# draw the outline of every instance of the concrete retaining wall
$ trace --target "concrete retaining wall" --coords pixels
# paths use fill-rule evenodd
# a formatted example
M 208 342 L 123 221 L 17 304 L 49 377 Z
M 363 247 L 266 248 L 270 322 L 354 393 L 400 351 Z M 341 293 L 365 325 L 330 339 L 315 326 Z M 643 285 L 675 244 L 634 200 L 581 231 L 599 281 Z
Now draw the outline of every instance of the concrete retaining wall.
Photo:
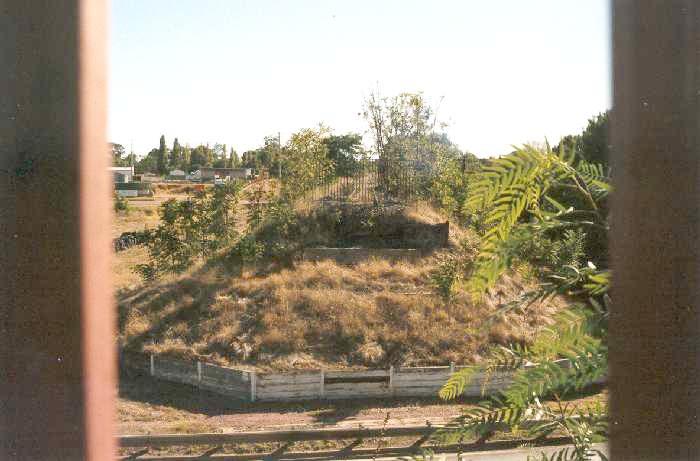
M 150 359 L 149 374 L 153 377 L 167 381 L 192 385 L 219 394 L 245 401 L 249 401 L 255 397 L 251 395 L 251 384 L 254 380 L 253 373 L 226 367 L 219 366 L 201 362 L 191 362 L 165 358 L 161 358 L 151 355 Z
M 452 372 L 465 367 L 446 366 L 442 367 L 424 367 L 352 371 L 334 371 L 318 370 L 297 372 L 271 373 L 250 372 L 201 362 L 162 358 L 152 355 L 139 367 L 155 378 L 194 386 L 244 401 L 292 401 L 326 399 L 345 399 L 411 397 L 435 397 Z M 505 388 L 510 382 L 510 373 L 491 376 L 486 392 L 494 392 Z M 484 375 L 478 371 L 465 391 L 464 396 L 481 396 Z
M 319 370 L 278 373 L 266 373 L 252 372 L 200 362 L 192 362 L 151 356 L 146 360 L 130 358 L 132 362 L 155 378 L 173 382 L 188 384 L 216 393 L 244 401 L 286 401 L 410 397 L 437 397 L 439 390 L 453 372 L 467 367 L 461 366 L 389 368 L 385 369 L 353 371 L 333 371 Z M 512 381 L 512 372 L 497 372 L 488 377 L 488 384 L 485 388 L 486 395 L 495 393 L 508 387 Z M 481 397 L 486 375 L 482 372 L 476 372 L 462 395 L 469 397 Z M 567 360 L 561 360 L 561 366 L 571 365 Z M 595 383 L 600 384 L 606 382 L 604 377 Z

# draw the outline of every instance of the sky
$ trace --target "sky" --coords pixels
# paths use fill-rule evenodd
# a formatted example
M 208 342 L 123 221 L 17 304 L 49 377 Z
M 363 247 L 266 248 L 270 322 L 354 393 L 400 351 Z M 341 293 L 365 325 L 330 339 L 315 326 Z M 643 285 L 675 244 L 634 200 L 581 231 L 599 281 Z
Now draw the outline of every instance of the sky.
M 369 146 L 371 137 L 361 113 L 364 102 L 372 91 L 386 98 L 402 92 L 422 92 L 437 114 L 451 140 L 461 148 L 484 158 L 508 153 L 513 145 L 548 140 L 555 144 L 562 136 L 581 132 L 590 117 L 611 107 L 610 9 L 608 0 L 293 0 L 112 0 L 109 75 L 109 139 L 141 155 L 158 145 L 162 133 L 170 146 L 176 136 L 181 144 L 224 143 L 241 153 L 262 145 L 264 136 L 281 134 L 283 144 L 293 132 L 323 123 L 338 133 L 361 132 Z

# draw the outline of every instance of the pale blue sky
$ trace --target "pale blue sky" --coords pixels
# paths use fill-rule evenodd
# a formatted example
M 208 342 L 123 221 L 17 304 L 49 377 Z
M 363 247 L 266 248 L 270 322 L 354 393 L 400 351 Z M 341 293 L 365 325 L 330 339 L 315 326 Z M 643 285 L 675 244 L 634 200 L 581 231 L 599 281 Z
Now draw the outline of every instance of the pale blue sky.
M 608 0 L 426 0 L 420 1 L 334 0 L 112 0 L 110 59 L 109 138 L 142 155 L 157 145 L 162 133 L 170 145 L 176 135 L 182 144 L 225 143 L 241 152 L 261 145 L 264 136 L 281 132 L 283 143 L 293 131 L 323 122 L 339 133 L 350 131 L 366 133 L 366 123 L 359 114 L 366 96 L 378 87 L 383 96 L 420 90 L 435 107 L 439 104 L 438 118 L 448 123 L 447 133 L 460 147 L 483 157 L 507 153 L 510 145 L 547 138 L 554 143 L 563 135 L 581 131 L 589 117 L 610 107 L 611 96 L 610 17 Z

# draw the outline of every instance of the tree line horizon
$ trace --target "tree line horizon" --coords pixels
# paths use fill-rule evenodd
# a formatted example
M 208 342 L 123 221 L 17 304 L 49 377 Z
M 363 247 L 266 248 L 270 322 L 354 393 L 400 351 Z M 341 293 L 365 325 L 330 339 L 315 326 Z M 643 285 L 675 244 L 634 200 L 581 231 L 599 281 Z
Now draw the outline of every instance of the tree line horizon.
M 282 145 L 279 135 L 265 136 L 261 146 L 244 152 L 240 155 L 233 147 L 226 144 L 216 143 L 212 146 L 208 143 L 192 147 L 188 144 L 182 145 L 176 136 L 170 148 L 163 133 L 160 137 L 159 145 L 141 157 L 131 151 L 127 156 L 125 147 L 120 143 L 109 142 L 113 166 L 134 166 L 135 173 L 151 173 L 164 176 L 174 169 L 190 173 L 203 167 L 226 168 L 250 168 L 257 172 L 267 170 L 271 176 L 279 176 L 288 160 L 293 138 L 313 131 L 322 143 L 325 155 L 335 166 L 335 174 L 342 175 L 351 169 L 357 161 L 370 158 L 406 157 L 405 153 L 396 154 L 397 151 L 420 150 L 420 144 L 428 142 L 441 145 L 449 150 L 452 158 L 464 161 L 484 161 L 498 156 L 479 158 L 467 150 L 461 150 L 449 138 L 444 129 L 446 125 L 438 121 L 432 109 L 426 102 L 421 93 L 402 93 L 391 98 L 379 98 L 373 94 L 365 101 L 363 116 L 368 123 L 373 142 L 372 148 L 368 149 L 363 145 L 363 135 L 353 131 L 336 135 L 331 128 L 319 123 L 317 128 L 302 129 L 292 134 L 288 143 Z M 574 146 L 581 156 L 589 162 L 607 164 L 609 155 L 608 132 L 610 109 L 590 117 L 587 125 L 581 134 L 563 136 L 553 150 L 558 150 L 562 145 L 568 148 Z M 388 138 L 405 140 L 390 148 L 385 144 Z M 432 149 L 423 147 L 423 151 Z

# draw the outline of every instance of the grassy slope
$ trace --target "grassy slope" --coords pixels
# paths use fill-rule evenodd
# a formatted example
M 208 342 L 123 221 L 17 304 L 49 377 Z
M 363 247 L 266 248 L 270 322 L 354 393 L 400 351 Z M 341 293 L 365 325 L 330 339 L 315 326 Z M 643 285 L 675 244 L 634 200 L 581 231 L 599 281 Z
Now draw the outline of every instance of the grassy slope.
M 464 290 L 457 289 L 453 300 L 447 304 L 437 295 L 430 281 L 430 273 L 435 268 L 440 255 L 434 254 L 416 263 L 389 264 L 385 261 L 369 261 L 354 267 L 339 266 L 331 262 L 297 264 L 292 268 L 270 268 L 233 275 L 218 267 L 200 266 L 183 275 L 145 286 L 124 275 L 128 264 L 145 256 L 144 250 L 138 248 L 119 253 L 115 269 L 122 280 L 118 297 L 121 340 L 128 349 L 191 357 L 200 357 L 223 364 L 263 369 L 315 368 L 320 366 L 335 368 L 399 365 L 420 365 L 476 362 L 495 344 L 529 341 L 538 330 L 549 324 L 554 307 L 536 306 L 525 314 L 511 314 L 488 324 L 484 321 L 498 304 L 514 298 L 523 290 L 523 283 L 517 275 L 505 277 L 483 302 L 475 304 Z M 424 204 L 406 211 L 415 219 L 430 222 L 445 221 L 438 212 Z M 468 237 L 468 231 L 452 227 L 452 241 Z

